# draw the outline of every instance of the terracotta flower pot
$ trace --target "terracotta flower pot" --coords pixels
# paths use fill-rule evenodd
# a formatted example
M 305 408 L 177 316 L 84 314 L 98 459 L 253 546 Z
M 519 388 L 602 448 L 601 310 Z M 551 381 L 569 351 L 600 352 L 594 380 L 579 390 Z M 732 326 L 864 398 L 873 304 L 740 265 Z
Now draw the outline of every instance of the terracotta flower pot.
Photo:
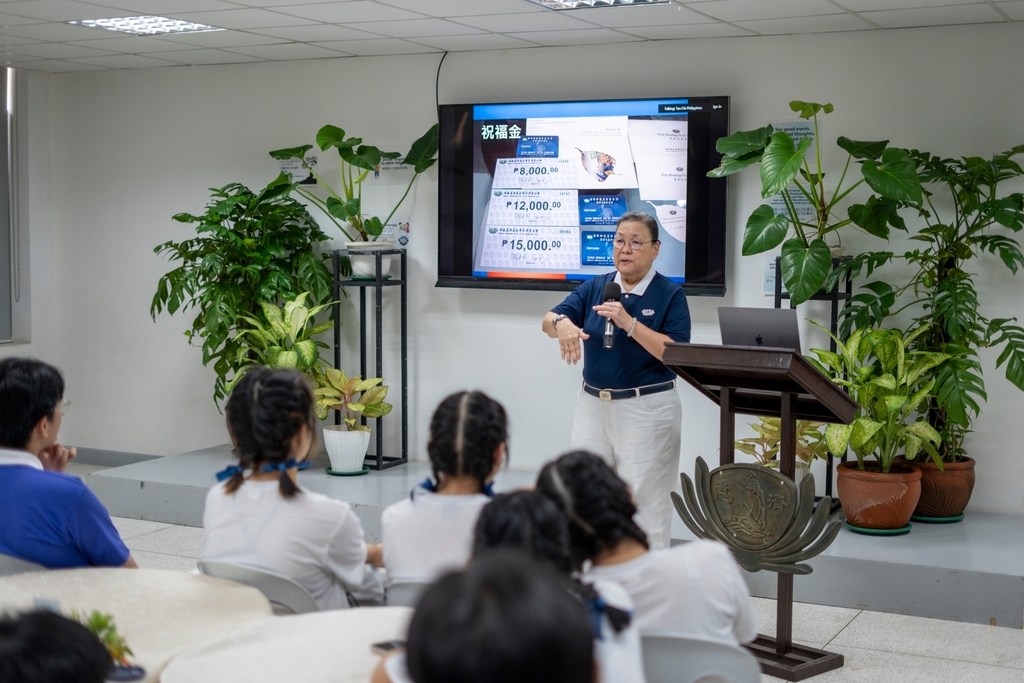
M 858 471 L 856 460 L 839 464 L 837 468 L 837 489 L 847 521 L 854 526 L 872 529 L 898 529 L 907 525 L 918 503 L 921 493 L 921 471 L 908 465 L 894 464 L 889 473 L 882 474 L 871 461 L 866 462 L 866 471 Z
M 922 474 L 921 489 L 921 497 L 914 512 L 916 516 L 943 518 L 958 516 L 963 513 L 971 497 L 975 483 L 975 459 L 965 457 L 961 462 L 951 463 L 944 463 L 944 472 L 939 471 L 938 467 L 929 460 L 918 460 L 910 462 L 897 457 L 898 462 L 912 466 L 920 470 Z

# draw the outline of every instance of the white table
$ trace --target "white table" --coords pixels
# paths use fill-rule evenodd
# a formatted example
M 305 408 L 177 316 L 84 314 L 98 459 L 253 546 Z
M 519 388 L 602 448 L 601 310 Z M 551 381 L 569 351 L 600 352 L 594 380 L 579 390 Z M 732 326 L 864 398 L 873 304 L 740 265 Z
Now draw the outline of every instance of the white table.
M 204 647 L 179 655 L 166 666 L 160 679 L 161 683 L 280 683 L 294 681 L 305 683 L 367 683 L 380 658 L 369 650 L 373 643 L 404 638 L 412 610 L 406 607 L 368 607 L 277 617 L 251 625 Z
M 86 613 L 93 610 L 113 614 L 116 626 L 134 653 L 133 661 L 146 669 L 146 681 L 155 683 L 165 665 L 175 655 L 207 644 L 250 624 L 272 617 L 271 605 L 258 590 L 229 581 L 195 574 L 157 570 L 106 568 L 85 568 L 28 573 L 0 578 L 0 612 L 13 612 L 33 609 L 36 598 L 57 602 L 61 612 L 67 614 L 73 609 Z

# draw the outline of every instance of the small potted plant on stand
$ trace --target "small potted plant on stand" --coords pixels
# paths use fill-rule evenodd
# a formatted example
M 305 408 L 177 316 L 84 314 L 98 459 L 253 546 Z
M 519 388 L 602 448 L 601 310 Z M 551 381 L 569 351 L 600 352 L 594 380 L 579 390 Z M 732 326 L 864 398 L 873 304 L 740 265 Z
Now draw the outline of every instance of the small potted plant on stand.
M 781 437 L 781 419 L 758 416 L 759 422 L 749 424 L 759 436 L 740 439 L 735 442 L 736 450 L 751 456 L 762 466 L 777 469 L 779 465 L 778 454 Z M 796 422 L 796 458 L 795 483 L 799 485 L 814 459 L 825 457 L 827 449 L 821 429 L 824 424 L 801 420 Z
M 902 451 L 906 460 L 913 461 L 923 452 L 933 459 L 941 470 L 941 457 L 936 449 L 942 438 L 919 411 L 933 394 L 936 382 L 933 370 L 948 359 L 947 354 L 909 351 L 908 346 L 929 329 L 923 325 L 906 335 L 896 329 L 856 330 L 845 343 L 835 338 L 837 353 L 812 348 L 815 359 L 808 359 L 837 384 L 847 388 L 851 396 L 861 407 L 855 420 L 849 425 L 829 424 L 824 433 L 829 452 L 838 457 L 845 455 L 848 448 L 854 452 L 857 461 L 840 463 L 837 469 L 837 487 L 849 529 L 867 533 L 890 534 L 906 533 L 921 492 L 921 471 L 913 467 L 897 462 L 896 457 Z
M 391 411 L 393 405 L 383 402 L 389 388 L 382 384 L 383 378 L 363 379 L 359 376 L 349 378 L 343 371 L 328 367 L 318 372 L 319 387 L 315 391 L 317 398 L 316 408 L 319 419 L 326 419 L 331 410 L 337 410 L 342 418 L 341 424 L 324 426 L 324 441 L 332 464 L 327 473 L 341 476 L 365 474 L 370 469 L 363 464 L 369 445 L 370 428 L 360 423 L 360 417 L 377 418 L 386 415 Z

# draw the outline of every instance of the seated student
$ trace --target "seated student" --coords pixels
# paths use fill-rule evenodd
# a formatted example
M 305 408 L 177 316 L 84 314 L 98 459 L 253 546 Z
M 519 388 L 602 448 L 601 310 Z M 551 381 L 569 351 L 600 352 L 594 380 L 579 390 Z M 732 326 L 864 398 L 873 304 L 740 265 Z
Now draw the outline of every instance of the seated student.
M 84 626 L 60 615 L 44 610 L 17 615 L 0 615 L 0 681 L 16 683 L 103 683 L 113 666 L 110 654 L 99 638 Z
M 11 357 L 0 361 L 0 521 L 0 552 L 50 568 L 65 568 L 91 566 L 137 567 L 102 504 L 80 479 L 63 473 L 69 461 L 75 456 L 75 449 L 66 449 L 56 440 L 68 402 L 63 401 L 64 381 L 58 368 L 34 359 Z
M 495 552 L 472 563 L 464 572 L 446 575 L 424 593 L 410 622 L 406 657 L 410 678 L 416 683 L 592 683 L 595 677 L 592 627 L 585 607 L 569 592 L 566 578 L 518 553 Z
M 542 469 L 538 477 L 537 491 L 553 500 L 568 517 L 573 563 L 580 570 L 589 562 L 586 579 L 617 582 L 630 594 L 636 609 L 636 621 L 641 632 L 660 632 L 735 645 L 752 641 L 757 636 L 757 627 L 747 587 L 729 550 L 722 544 L 712 541 L 695 541 L 667 549 L 651 551 L 644 533 L 634 521 L 636 509 L 627 486 L 599 456 L 583 451 L 577 451 L 562 456 Z
M 367 551 L 360 522 L 349 504 L 299 487 L 296 473 L 310 466 L 308 458 L 315 442 L 315 409 L 313 392 L 307 380 L 298 372 L 260 367 L 250 370 L 235 387 L 225 407 L 228 428 L 241 465 L 228 467 L 217 476 L 222 482 L 208 493 L 204 516 L 205 541 L 202 559 L 238 563 L 285 574 L 306 588 L 321 610 L 348 608 L 347 592 L 373 592 L 375 577 L 366 565 Z M 383 589 L 376 584 L 376 592 L 380 598 Z
M 381 519 L 383 548 L 382 559 L 389 582 L 430 582 L 443 573 L 464 567 L 471 554 L 474 528 L 481 508 L 490 500 L 490 483 L 506 456 L 507 420 L 505 411 L 501 404 L 480 391 L 464 392 L 450 395 L 442 401 L 432 416 L 428 449 L 434 477 L 415 488 L 409 497 L 386 508 Z

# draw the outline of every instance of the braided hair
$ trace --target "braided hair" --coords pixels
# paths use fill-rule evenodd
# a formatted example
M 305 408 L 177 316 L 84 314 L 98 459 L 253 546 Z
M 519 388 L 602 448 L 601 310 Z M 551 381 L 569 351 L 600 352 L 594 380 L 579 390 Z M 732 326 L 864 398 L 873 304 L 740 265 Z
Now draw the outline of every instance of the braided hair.
M 480 391 L 462 391 L 450 395 L 443 400 L 434 412 L 431 420 L 428 452 L 437 489 L 442 485 L 441 475 L 456 476 L 472 475 L 479 483 L 480 492 L 484 492 L 494 467 L 494 453 L 503 444 L 507 444 L 508 436 L 506 411 L 501 404 Z
M 570 551 L 574 567 L 578 570 L 586 560 L 591 560 L 603 551 L 613 548 L 624 539 L 631 538 L 649 548 L 646 535 L 633 519 L 637 509 L 626 485 L 605 461 L 598 456 L 586 451 L 575 451 L 563 455 L 555 461 L 544 466 L 538 477 L 536 490 L 553 501 L 569 519 Z
M 225 407 L 228 427 L 239 456 L 241 469 L 258 471 L 264 465 L 282 465 L 289 461 L 293 437 L 305 426 L 313 433 L 315 426 L 315 411 L 313 391 L 307 379 L 297 371 L 282 369 L 273 370 L 265 367 L 257 367 L 248 371 L 236 385 Z M 279 491 L 283 497 L 289 498 L 300 492 L 285 468 L 280 468 Z M 236 471 L 225 484 L 225 491 L 233 494 L 244 482 L 244 471 Z
M 523 551 L 533 559 L 554 569 L 565 576 L 573 573 L 569 547 L 569 526 L 565 517 L 554 502 L 537 492 L 521 490 L 497 495 L 482 509 L 474 531 L 473 557 L 478 558 L 499 549 L 515 548 Z M 619 633 L 631 623 L 630 612 L 606 604 L 593 586 L 574 579 L 569 585 L 569 591 L 582 602 L 596 618 L 596 635 L 600 636 L 600 616 L 607 616 L 615 632 Z

